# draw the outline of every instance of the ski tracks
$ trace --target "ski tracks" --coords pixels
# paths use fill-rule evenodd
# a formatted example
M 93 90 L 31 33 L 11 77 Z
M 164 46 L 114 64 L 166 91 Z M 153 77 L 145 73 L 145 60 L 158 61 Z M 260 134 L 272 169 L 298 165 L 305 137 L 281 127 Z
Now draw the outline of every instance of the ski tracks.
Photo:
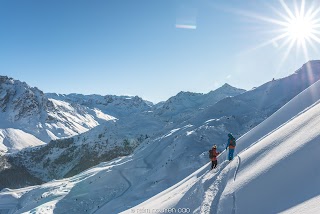
M 233 181 L 234 182 L 235 182 L 237 174 L 241 164 L 241 159 L 240 155 L 237 156 L 238 160 L 238 164 L 234 174 Z M 237 207 L 236 206 L 236 193 L 234 190 L 233 195 L 233 203 L 232 214 L 236 214 Z
M 123 179 L 127 182 L 128 186 L 123 192 L 114 198 L 111 198 L 113 199 L 107 201 L 100 205 L 93 211 L 92 210 L 92 214 L 97 212 L 101 208 L 108 204 L 109 202 L 122 196 L 132 187 L 132 183 L 131 182 L 124 174 L 122 170 L 116 169 L 116 170 Z
M 208 214 L 213 213 L 217 213 L 218 203 L 219 205 L 220 198 L 227 184 L 229 175 L 230 173 L 230 167 L 228 163 L 228 161 L 224 161 L 224 166 L 219 172 L 216 179 L 215 180 L 205 193 L 204 200 L 202 204 L 201 205 L 201 210 L 200 208 L 201 213 L 205 213 Z
M 233 180 L 233 182 L 235 181 L 239 168 L 240 168 L 241 160 L 240 156 L 237 156 L 237 163 L 236 167 L 227 161 L 224 161 L 220 166 L 221 170 L 213 177 L 212 178 L 216 177 L 215 181 L 209 187 L 205 192 L 203 201 L 200 208 L 200 213 L 211 214 L 209 213 L 214 213 L 214 214 L 218 213 L 218 208 L 221 196 L 228 182 L 228 181 Z M 233 200 L 232 214 L 236 214 L 236 193 L 234 192 L 232 196 Z M 235 168 L 235 170 L 231 169 Z M 233 178 L 232 176 L 233 173 Z
M 237 174 L 240 167 L 241 161 L 241 159 L 239 155 L 237 156 L 238 162 L 238 164 L 236 170 L 234 174 L 234 179 L 233 179 L 235 182 Z

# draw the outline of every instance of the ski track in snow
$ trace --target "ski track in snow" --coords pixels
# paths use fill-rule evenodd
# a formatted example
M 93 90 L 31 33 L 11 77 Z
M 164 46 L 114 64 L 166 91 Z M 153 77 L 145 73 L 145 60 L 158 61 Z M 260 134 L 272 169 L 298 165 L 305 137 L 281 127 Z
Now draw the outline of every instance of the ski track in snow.
M 233 196 L 233 205 L 232 214 L 236 214 L 236 194 L 234 191 Z
M 232 162 L 228 164 L 228 161 L 225 161 L 226 165 L 221 171 L 218 176 L 215 180 L 213 184 L 211 185 L 206 193 L 206 198 L 205 196 L 204 204 L 201 205 L 201 213 L 217 213 L 219 204 L 220 198 L 228 182 L 228 178 L 230 177 L 230 170 Z
M 207 176 L 204 176 L 203 180 L 203 187 L 206 189 L 204 193 L 203 202 L 200 207 L 200 213 L 208 213 L 206 214 L 214 213 L 218 213 L 218 208 L 221 196 L 227 184 L 231 177 L 232 180 L 235 181 L 239 168 L 240 168 L 241 160 L 240 156 L 239 155 L 235 157 L 231 163 L 230 163 L 226 160 L 220 164 L 220 168 L 216 175 L 210 178 L 207 178 Z M 232 214 L 236 214 L 236 195 L 237 194 L 233 193 L 233 209 Z M 207 188 L 206 187 L 206 183 L 213 179 L 214 179 L 214 183 Z M 233 167 L 234 162 L 237 157 L 237 166 Z M 233 169 L 235 168 L 233 175 L 233 180 L 231 176 L 231 174 L 232 176 L 232 169 Z
M 100 210 L 105 208 L 102 207 L 104 207 L 109 203 L 114 200 L 122 196 L 131 188 L 133 184 L 132 183 L 128 178 L 128 177 L 124 175 L 123 171 L 119 169 L 115 169 L 123 179 L 127 182 L 128 186 L 126 190 L 125 190 L 118 196 L 107 201 L 100 205 L 94 210 L 93 209 L 92 214 L 96 213 Z M 160 143 L 153 143 L 152 148 L 150 148 L 151 152 L 150 150 L 149 155 L 138 158 L 138 159 L 142 159 L 143 163 L 147 166 L 145 167 L 141 167 L 147 169 L 152 169 L 152 167 L 151 163 L 149 163 L 147 159 L 152 155 L 154 155 L 151 153 L 161 145 Z
M 237 174 L 241 164 L 241 159 L 240 155 L 237 156 L 238 160 L 238 164 L 234 175 L 234 179 L 233 179 L 235 182 Z
M 200 207 L 200 213 L 210 213 L 211 207 L 211 205 L 214 199 L 217 195 L 218 192 L 220 188 L 219 187 L 221 180 L 221 173 L 223 169 L 220 169 L 216 175 L 209 180 L 213 179 L 217 180 L 211 185 L 210 185 L 204 193 L 204 198 L 203 202 Z M 208 183 L 210 181 L 208 180 L 207 180 Z
M 124 195 L 132 186 L 132 185 L 131 181 L 127 178 L 122 171 L 123 170 L 115 169 L 123 179 L 127 182 L 128 186 L 122 193 L 115 197 L 110 199 L 111 200 L 109 200 L 98 206 L 95 210 L 91 212 L 93 214 L 100 210 L 101 209 L 109 203 L 114 200 Z
M 238 160 L 238 164 L 236 169 L 235 172 L 233 180 L 233 182 L 235 182 L 237 174 L 239 170 L 241 163 L 241 159 L 240 154 L 237 156 Z M 236 204 L 236 192 L 234 192 L 233 195 L 233 205 L 232 214 L 236 214 L 237 207 Z

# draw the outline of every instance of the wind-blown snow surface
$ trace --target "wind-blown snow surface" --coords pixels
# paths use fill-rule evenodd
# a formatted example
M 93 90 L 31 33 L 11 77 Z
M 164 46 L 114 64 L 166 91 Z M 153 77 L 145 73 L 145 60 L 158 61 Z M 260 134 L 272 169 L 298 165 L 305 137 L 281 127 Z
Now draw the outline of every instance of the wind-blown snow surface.
M 217 170 L 209 171 L 209 164 L 204 166 L 180 182 L 150 199 L 135 207 L 123 213 L 136 213 L 177 210 L 181 208 L 186 208 L 195 213 L 277 213 L 281 212 L 288 213 L 317 213 L 320 209 L 320 171 L 317 166 L 320 160 L 319 154 L 320 150 L 320 112 L 320 80 L 287 104 L 258 126 L 239 139 L 237 145 L 238 156 L 229 164 L 223 152 L 219 157 L 220 165 Z
M 179 173 L 178 169 L 191 164 L 193 160 L 189 161 L 181 161 L 181 166 L 155 169 L 159 173 L 153 174 L 148 170 L 154 161 L 162 161 L 156 160 L 154 154 L 149 152 L 157 146 L 158 155 L 163 158 L 162 151 L 165 147 L 166 141 L 139 148 L 151 156 L 137 156 L 139 152 L 127 157 L 117 159 L 110 162 L 102 163 L 80 174 L 67 179 L 53 181 L 43 185 L 14 190 L 5 189 L 0 192 L 0 211 L 6 211 L 10 213 L 20 213 L 24 212 L 35 213 L 82 213 L 116 213 L 128 209 L 125 213 L 139 213 L 172 209 L 186 208 L 195 213 L 275 213 L 279 212 L 292 213 L 296 212 L 313 213 L 319 208 L 320 194 L 320 171 L 317 166 L 320 160 L 320 125 L 320 100 L 320 82 L 317 82 L 292 100 L 265 121 L 238 140 L 237 147 L 238 156 L 229 164 L 225 159 L 225 152 L 219 156 L 219 170 L 209 171 L 209 163 L 189 175 L 185 175 L 185 179 L 170 187 L 165 188 L 167 179 L 172 179 Z M 166 190 L 146 201 L 153 188 Z M 145 177 L 136 178 L 129 176 L 133 173 L 142 173 L 146 172 Z M 173 137 L 178 130 L 174 130 L 166 134 L 163 138 Z M 140 200 L 141 204 L 131 208 L 131 200 Z M 159 175 L 165 170 L 171 177 L 162 179 Z M 151 178 L 158 175 L 156 183 Z M 190 126 L 180 128 L 186 131 Z M 164 160 L 170 162 L 170 154 L 167 154 L 168 160 Z M 172 150 L 176 149 L 173 143 Z

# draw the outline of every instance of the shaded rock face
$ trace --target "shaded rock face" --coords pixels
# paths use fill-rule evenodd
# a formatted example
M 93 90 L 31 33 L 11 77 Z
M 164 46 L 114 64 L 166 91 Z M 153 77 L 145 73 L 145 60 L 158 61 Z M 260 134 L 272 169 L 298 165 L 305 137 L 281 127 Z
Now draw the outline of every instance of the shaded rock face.
M 42 180 L 30 174 L 28 170 L 25 167 L 16 165 L 14 162 L 16 161 L 11 158 L 6 156 L 0 156 L 0 190 L 4 188 L 19 188 L 27 186 L 34 185 L 42 184 L 43 182 Z
M 41 184 L 50 180 L 70 177 L 76 175 L 81 172 L 102 162 L 109 161 L 120 156 L 130 155 L 139 144 L 135 144 L 118 146 L 106 150 L 107 143 L 93 145 L 85 144 L 81 146 L 75 146 L 72 140 L 68 139 L 64 140 L 60 140 L 50 143 L 46 146 L 37 148 L 38 149 L 21 152 L 13 156 L 0 156 L 0 190 L 4 188 L 19 188 L 28 186 Z M 61 150 L 61 154 L 55 159 L 51 159 L 47 156 L 53 153 L 51 152 Z M 38 167 L 39 171 L 35 171 L 30 166 Z
M 53 179 L 59 179 L 73 176 L 81 172 L 102 162 L 106 162 L 118 157 L 123 156 L 130 155 L 134 150 L 138 146 L 144 141 L 148 139 L 148 136 L 141 135 L 134 139 L 127 138 L 114 140 L 106 138 L 101 134 L 95 142 L 85 137 L 87 136 L 62 139 L 52 141 L 46 145 L 38 147 L 26 149 L 14 154 L 9 155 L 2 157 L 7 161 L 7 165 L 4 164 L 0 165 L 0 175 L 2 176 L 4 170 L 7 168 L 11 170 L 18 169 L 23 169 L 26 173 L 27 171 L 32 178 L 37 178 L 37 179 L 29 181 L 36 185 L 38 181 L 49 181 Z M 0 179 L 0 185 L 5 186 L 9 181 L 3 183 Z M 16 185 L 15 183 L 10 183 L 10 187 Z M 23 183 L 19 183 L 19 185 L 23 185 Z
M 0 156 L 0 190 L 4 188 L 19 188 L 43 183 L 55 179 L 59 179 L 73 176 L 81 172 L 102 162 L 109 161 L 120 156 L 130 155 L 134 150 L 146 137 L 142 137 L 134 141 L 125 139 L 118 145 L 110 146 L 110 142 L 106 140 L 91 144 L 89 141 L 80 145 L 72 138 L 56 140 L 51 142 L 46 145 L 38 147 L 23 150 L 18 153 L 9 155 L 4 155 Z
M 49 101 L 46 97 L 43 92 L 36 88 L 29 87 L 26 83 L 15 80 L 4 76 L 0 76 L 0 107 L 2 112 L 7 112 L 10 114 L 10 118 L 11 122 L 12 122 L 33 116 L 40 118 L 42 112 L 45 112 L 48 108 L 48 106 L 52 106 Z

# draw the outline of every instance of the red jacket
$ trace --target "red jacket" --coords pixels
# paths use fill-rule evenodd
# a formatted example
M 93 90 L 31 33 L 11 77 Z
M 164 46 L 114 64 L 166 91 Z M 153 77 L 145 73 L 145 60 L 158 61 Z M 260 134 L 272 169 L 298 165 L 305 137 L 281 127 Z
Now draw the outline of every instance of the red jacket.
M 213 155 L 214 157 L 210 159 L 213 161 L 217 160 L 217 156 L 221 153 L 217 152 L 215 148 L 212 148 Z

